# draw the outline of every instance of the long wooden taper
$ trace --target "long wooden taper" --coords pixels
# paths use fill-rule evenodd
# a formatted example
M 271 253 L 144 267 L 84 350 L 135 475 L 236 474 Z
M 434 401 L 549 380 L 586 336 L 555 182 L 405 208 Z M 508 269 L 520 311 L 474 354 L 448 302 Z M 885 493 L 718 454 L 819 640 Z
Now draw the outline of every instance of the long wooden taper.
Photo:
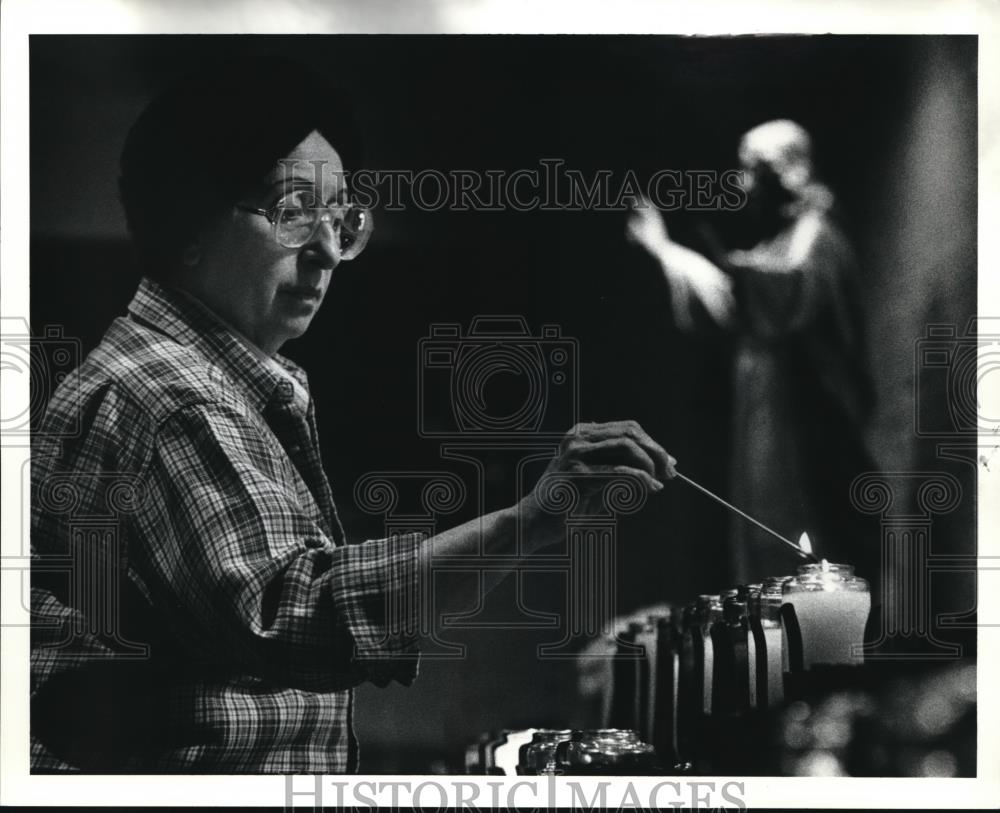
M 676 477 L 690 485 L 742 517 L 795 550 L 801 556 L 816 562 L 820 561 L 815 555 L 802 549 L 799 545 L 786 538 L 704 487 L 677 471 Z

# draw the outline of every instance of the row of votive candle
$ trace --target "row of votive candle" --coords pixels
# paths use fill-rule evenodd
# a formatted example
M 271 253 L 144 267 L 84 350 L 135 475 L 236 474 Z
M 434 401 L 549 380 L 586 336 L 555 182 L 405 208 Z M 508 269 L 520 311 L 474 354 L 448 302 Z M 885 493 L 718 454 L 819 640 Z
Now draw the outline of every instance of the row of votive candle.
M 852 566 L 824 562 L 800 566 L 796 576 L 771 577 L 759 584 L 745 585 L 716 594 L 699 596 L 695 602 L 649 617 L 645 623 L 634 623 L 618 637 L 603 725 L 638 730 L 643 740 L 653 743 L 662 763 L 680 765 L 695 761 L 706 718 L 726 719 L 783 705 L 790 674 L 861 664 L 864 631 L 872 603 L 866 580 L 854 576 Z
M 479 741 L 466 749 L 465 772 L 470 774 L 523 775 L 567 774 L 572 775 L 638 775 L 660 773 L 653 746 L 641 741 L 635 730 L 605 729 L 577 730 L 567 729 L 531 728 L 527 729 L 505 729 L 497 733 L 484 734 Z

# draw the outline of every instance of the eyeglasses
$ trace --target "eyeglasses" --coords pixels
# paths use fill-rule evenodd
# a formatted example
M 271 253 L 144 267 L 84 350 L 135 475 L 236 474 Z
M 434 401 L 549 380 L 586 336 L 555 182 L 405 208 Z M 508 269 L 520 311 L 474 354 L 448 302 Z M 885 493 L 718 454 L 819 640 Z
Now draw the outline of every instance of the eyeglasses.
M 366 245 L 373 230 L 373 216 L 369 210 L 354 203 L 326 205 L 310 190 L 296 190 L 282 198 L 272 207 L 267 209 L 238 205 L 238 209 L 266 217 L 273 227 L 273 237 L 280 246 L 293 249 L 299 248 L 311 241 L 322 222 L 330 223 L 339 246 L 341 260 L 352 260 L 360 254 Z

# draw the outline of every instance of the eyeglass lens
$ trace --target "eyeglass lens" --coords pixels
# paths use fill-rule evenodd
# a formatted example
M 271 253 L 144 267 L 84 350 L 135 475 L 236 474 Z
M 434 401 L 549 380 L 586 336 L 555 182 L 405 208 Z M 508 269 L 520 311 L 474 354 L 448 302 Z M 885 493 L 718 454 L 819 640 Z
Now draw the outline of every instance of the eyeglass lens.
M 277 240 L 281 245 L 291 248 L 298 248 L 310 240 L 324 218 L 329 220 L 338 239 L 342 260 L 350 260 L 359 255 L 369 239 L 373 225 L 371 213 L 367 210 L 352 204 L 328 207 L 319 202 L 311 192 L 297 191 L 289 195 L 279 207 L 275 223 Z

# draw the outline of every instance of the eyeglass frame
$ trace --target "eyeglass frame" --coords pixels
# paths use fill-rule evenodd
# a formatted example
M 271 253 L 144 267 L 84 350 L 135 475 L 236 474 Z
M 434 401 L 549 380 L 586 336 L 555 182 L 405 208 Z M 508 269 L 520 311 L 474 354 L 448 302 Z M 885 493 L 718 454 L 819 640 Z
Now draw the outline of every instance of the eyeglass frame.
M 278 211 L 284 208 L 284 203 L 288 195 L 284 195 L 279 201 L 269 208 L 254 207 L 245 204 L 237 203 L 235 208 L 249 213 L 264 216 L 272 226 L 272 237 L 278 245 L 284 248 L 297 249 L 307 244 L 312 240 L 324 219 L 328 219 L 335 208 L 341 209 L 354 208 L 364 213 L 369 219 L 373 220 L 371 210 L 366 207 L 360 206 L 352 202 L 332 204 L 318 204 L 309 208 L 325 210 L 324 214 L 317 219 L 308 237 L 300 244 L 296 246 L 285 246 L 277 239 L 278 225 Z M 342 261 L 348 262 L 357 258 L 367 245 L 367 240 L 360 250 L 351 257 L 341 257 Z M 373 223 L 369 231 L 369 237 L 374 228 Z

